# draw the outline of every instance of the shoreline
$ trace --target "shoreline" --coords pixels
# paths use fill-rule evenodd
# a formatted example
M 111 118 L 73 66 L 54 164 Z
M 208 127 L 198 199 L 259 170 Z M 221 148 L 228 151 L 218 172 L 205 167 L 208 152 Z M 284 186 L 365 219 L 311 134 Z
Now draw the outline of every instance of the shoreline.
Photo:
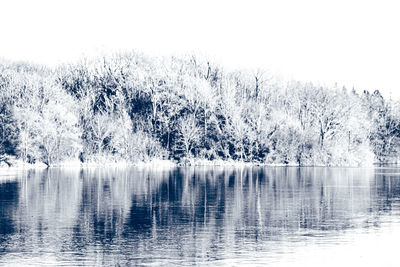
M 77 168 L 81 169 L 104 168 L 123 168 L 138 167 L 160 169 L 166 169 L 180 167 L 202 167 L 200 166 L 209 167 L 213 166 L 224 167 L 257 167 L 255 166 L 264 167 L 316 167 L 339 168 L 374 168 L 383 163 L 376 163 L 358 166 L 344 165 L 300 165 L 292 163 L 287 164 L 277 163 L 246 162 L 242 161 L 226 160 L 213 160 L 213 161 L 201 159 L 187 159 L 186 161 L 180 162 L 175 162 L 171 160 L 153 160 L 146 162 L 111 161 L 107 162 L 85 162 L 83 163 L 78 160 L 66 161 L 49 166 L 43 163 L 38 163 L 32 164 L 28 163 L 24 163 L 18 160 L 16 161 L 14 166 L 0 166 L 0 174 L 5 174 L 18 172 L 28 170 L 41 170 L 55 168 Z M 396 166 L 399 164 L 393 163 L 389 163 L 387 164 Z

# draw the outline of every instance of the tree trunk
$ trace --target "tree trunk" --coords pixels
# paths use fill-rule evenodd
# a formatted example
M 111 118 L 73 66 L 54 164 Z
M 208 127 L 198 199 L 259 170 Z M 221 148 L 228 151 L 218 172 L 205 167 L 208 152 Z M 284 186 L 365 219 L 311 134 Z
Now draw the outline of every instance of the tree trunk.
M 204 131 L 206 137 L 207 135 L 207 123 L 206 110 L 204 110 Z

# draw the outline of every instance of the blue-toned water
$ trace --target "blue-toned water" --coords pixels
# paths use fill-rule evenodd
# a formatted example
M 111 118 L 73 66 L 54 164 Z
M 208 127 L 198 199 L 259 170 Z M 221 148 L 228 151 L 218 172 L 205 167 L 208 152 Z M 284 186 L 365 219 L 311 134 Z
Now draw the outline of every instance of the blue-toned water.
M 143 168 L 117 169 L 51 169 L 43 171 L 29 171 L 0 176 L 0 266 L 61 265 L 65 266 L 98 265 L 114 266 L 139 265 L 205 265 L 316 266 L 336 266 L 340 264 L 353 264 L 397 266 L 396 253 L 397 242 L 400 238 L 400 169 L 390 167 L 365 169 L 352 168 L 234 167 L 196 167 L 165 170 L 155 170 Z

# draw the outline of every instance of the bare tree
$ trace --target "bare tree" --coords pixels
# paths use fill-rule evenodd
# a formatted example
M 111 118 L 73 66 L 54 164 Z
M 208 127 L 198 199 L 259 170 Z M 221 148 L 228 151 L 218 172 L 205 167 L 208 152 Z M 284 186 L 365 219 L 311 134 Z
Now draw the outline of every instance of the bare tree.
M 114 123 L 112 118 L 107 114 L 99 113 L 94 116 L 92 121 L 91 122 L 90 128 L 92 136 L 92 140 L 95 146 L 94 149 L 99 153 L 103 152 L 104 146 L 104 141 L 111 135 L 114 130 Z
M 190 155 L 190 152 L 194 145 L 198 142 L 200 138 L 200 134 L 201 130 L 200 129 L 196 124 L 196 119 L 194 115 L 189 115 L 179 119 L 178 128 L 179 126 L 179 131 L 181 136 L 181 140 L 183 147 L 185 151 L 185 155 L 188 156 Z

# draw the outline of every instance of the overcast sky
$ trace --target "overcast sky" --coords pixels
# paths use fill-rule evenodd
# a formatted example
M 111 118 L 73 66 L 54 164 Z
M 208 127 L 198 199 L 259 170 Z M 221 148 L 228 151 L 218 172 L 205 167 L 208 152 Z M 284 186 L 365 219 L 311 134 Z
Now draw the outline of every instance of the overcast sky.
M 288 78 L 331 84 L 335 82 L 359 89 L 380 89 L 385 95 L 400 99 L 400 5 L 396 1 L 340 0 L 331 1 L 315 0 L 296 0 L 258 1 L 254 0 L 230 1 L 207 0 L 195 1 L 186 0 L 99 1 L 70 0 L 66 1 L 46 0 L 0 0 L 0 57 L 9 59 L 28 60 L 52 65 L 65 61 L 75 60 L 85 54 L 91 55 L 111 51 L 133 49 L 149 55 L 161 55 L 197 53 L 212 59 L 229 68 L 264 68 L 281 74 Z

